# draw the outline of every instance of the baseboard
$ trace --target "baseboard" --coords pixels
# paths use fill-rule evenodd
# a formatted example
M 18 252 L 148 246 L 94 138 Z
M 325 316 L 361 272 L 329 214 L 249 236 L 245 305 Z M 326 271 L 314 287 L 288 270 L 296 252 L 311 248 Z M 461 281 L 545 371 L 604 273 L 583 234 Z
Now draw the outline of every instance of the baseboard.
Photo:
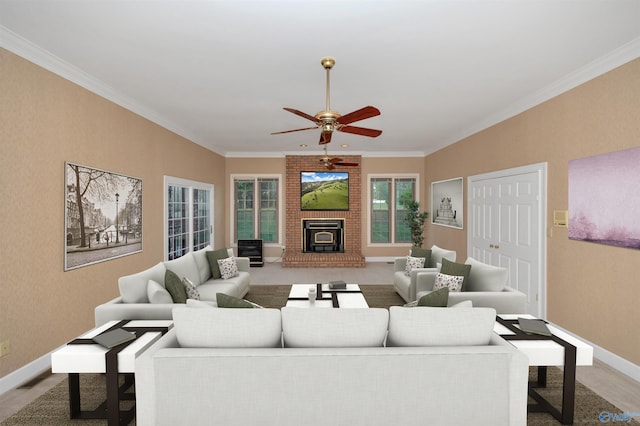
M 26 365 L 1 378 L 0 379 L 0 395 L 14 389 L 46 371 L 51 369 L 51 354 L 57 349 L 48 353 Z
M 593 347 L 594 357 L 611 367 L 628 376 L 634 380 L 640 382 L 640 365 L 637 365 L 603 348 L 591 342 L 586 339 L 571 332 L 555 324 L 550 323 L 555 327 L 585 342 Z
M 365 257 L 365 262 L 370 262 L 374 263 L 376 262 L 393 263 L 396 257 Z

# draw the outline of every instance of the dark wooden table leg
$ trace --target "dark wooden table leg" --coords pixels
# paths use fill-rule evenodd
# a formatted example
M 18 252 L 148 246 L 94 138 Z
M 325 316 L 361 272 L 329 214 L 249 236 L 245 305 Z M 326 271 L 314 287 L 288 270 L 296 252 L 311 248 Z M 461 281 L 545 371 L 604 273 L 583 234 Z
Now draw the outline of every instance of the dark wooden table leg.
M 81 410 L 80 394 L 79 381 L 79 373 L 68 373 L 69 394 L 70 414 L 71 419 L 79 418 Z

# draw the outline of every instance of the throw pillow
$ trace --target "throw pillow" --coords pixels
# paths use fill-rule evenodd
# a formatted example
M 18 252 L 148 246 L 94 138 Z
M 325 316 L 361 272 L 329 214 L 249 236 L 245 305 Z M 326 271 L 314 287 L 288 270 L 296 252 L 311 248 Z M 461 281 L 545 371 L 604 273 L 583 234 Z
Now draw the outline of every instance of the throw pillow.
M 413 246 L 411 249 L 410 256 L 415 257 L 421 258 L 425 258 L 424 267 L 429 267 L 430 263 L 431 253 L 432 253 L 431 249 L 427 249 L 419 247 Z
M 172 304 L 173 300 L 169 292 L 159 283 L 155 281 L 150 279 L 147 286 L 147 295 L 150 303 L 155 304 Z
M 405 275 L 410 276 L 410 274 L 413 269 L 422 268 L 424 267 L 425 259 L 426 258 L 407 256 L 407 258 L 405 270 Z
M 462 284 L 462 291 L 465 291 L 468 280 L 469 274 L 471 269 L 471 265 L 463 264 L 452 262 L 445 258 L 442 258 L 442 266 L 440 272 L 447 275 L 460 276 L 464 277 Z
M 217 304 L 219 308 L 255 308 L 254 304 L 251 303 L 243 299 L 228 295 L 224 293 L 217 293 L 216 298 Z
M 186 293 L 187 299 L 191 299 L 200 300 L 200 296 L 199 291 L 198 291 L 196 286 L 187 277 L 183 277 L 182 283 L 184 286 Z
M 448 302 L 449 288 L 445 287 L 438 290 L 433 291 L 426 295 L 421 297 L 418 301 L 417 306 L 442 307 L 447 307 Z
M 218 260 L 219 269 L 221 274 L 221 278 L 225 280 L 239 275 L 239 274 L 235 258 L 233 256 L 228 258 Z
M 224 259 L 229 257 L 228 252 L 226 248 L 222 248 L 222 249 L 207 251 L 206 256 L 209 262 L 211 271 L 211 275 L 213 279 L 217 279 L 221 278 L 221 275 L 218 263 L 218 259 Z
M 187 296 L 186 291 L 181 279 L 175 273 L 168 269 L 167 269 L 165 273 L 165 286 L 171 297 L 174 303 L 186 303 Z
M 460 292 L 462 288 L 462 283 L 465 277 L 461 276 L 448 275 L 441 273 L 437 273 L 434 285 L 432 290 L 437 290 L 441 288 L 448 287 L 451 292 Z

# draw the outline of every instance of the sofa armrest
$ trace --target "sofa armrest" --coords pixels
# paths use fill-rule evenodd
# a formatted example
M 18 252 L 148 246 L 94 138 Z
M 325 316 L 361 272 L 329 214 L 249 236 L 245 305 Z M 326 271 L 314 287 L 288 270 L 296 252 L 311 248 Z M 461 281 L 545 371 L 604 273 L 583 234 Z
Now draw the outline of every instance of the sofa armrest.
M 121 296 L 110 301 L 96 307 L 94 311 L 95 323 L 96 327 L 112 320 L 136 320 L 140 319 L 151 320 L 161 320 L 172 319 L 172 310 L 176 304 L 129 303 L 123 303 Z
M 396 257 L 394 260 L 394 272 L 404 272 L 406 267 L 406 256 L 404 257 Z
M 247 257 L 236 257 L 236 263 L 238 270 L 239 271 L 246 272 L 250 272 L 250 259 Z
M 431 269 L 426 269 L 419 272 L 416 277 L 416 289 L 415 293 L 416 297 L 421 292 L 432 291 L 435 283 L 435 279 L 437 275 L 438 270 L 434 268 L 429 268 Z
M 138 385 L 136 388 L 136 423 L 143 426 L 148 425 L 152 426 L 156 424 L 155 415 L 156 410 L 155 407 L 156 402 L 154 390 L 155 388 L 155 379 L 154 356 L 158 350 L 166 348 L 178 348 L 179 346 L 176 335 L 176 330 L 174 327 L 152 345 L 142 354 L 135 360 L 135 380 Z

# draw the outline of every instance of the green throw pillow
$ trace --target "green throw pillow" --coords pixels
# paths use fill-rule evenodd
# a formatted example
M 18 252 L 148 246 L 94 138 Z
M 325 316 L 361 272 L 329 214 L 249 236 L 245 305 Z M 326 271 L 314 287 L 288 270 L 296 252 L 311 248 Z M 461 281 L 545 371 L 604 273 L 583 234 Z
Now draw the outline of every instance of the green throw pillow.
M 217 304 L 219 308 L 254 308 L 254 305 L 247 301 L 239 298 L 222 293 L 217 293 L 216 298 Z
M 471 265 L 456 263 L 443 258 L 442 261 L 442 266 L 440 272 L 447 275 L 458 276 L 463 276 L 464 278 L 462 285 L 461 291 L 465 291 L 468 281 L 469 273 L 470 275 Z
M 221 279 L 221 273 L 219 267 L 218 260 L 228 258 L 228 252 L 226 248 L 220 248 L 222 249 L 207 251 L 206 255 L 209 262 L 212 276 L 213 279 Z
M 165 285 L 166 289 L 169 293 L 174 303 L 186 303 L 187 297 L 186 290 L 179 276 L 170 270 L 167 269 L 165 273 Z
M 419 247 L 413 246 L 411 249 L 411 254 L 410 254 L 412 257 L 425 258 L 424 267 L 425 268 L 429 268 L 430 266 L 431 249 L 427 249 Z
M 426 295 L 421 297 L 418 301 L 417 306 L 442 307 L 447 307 L 448 302 L 449 288 L 444 286 L 443 288 L 433 291 Z

